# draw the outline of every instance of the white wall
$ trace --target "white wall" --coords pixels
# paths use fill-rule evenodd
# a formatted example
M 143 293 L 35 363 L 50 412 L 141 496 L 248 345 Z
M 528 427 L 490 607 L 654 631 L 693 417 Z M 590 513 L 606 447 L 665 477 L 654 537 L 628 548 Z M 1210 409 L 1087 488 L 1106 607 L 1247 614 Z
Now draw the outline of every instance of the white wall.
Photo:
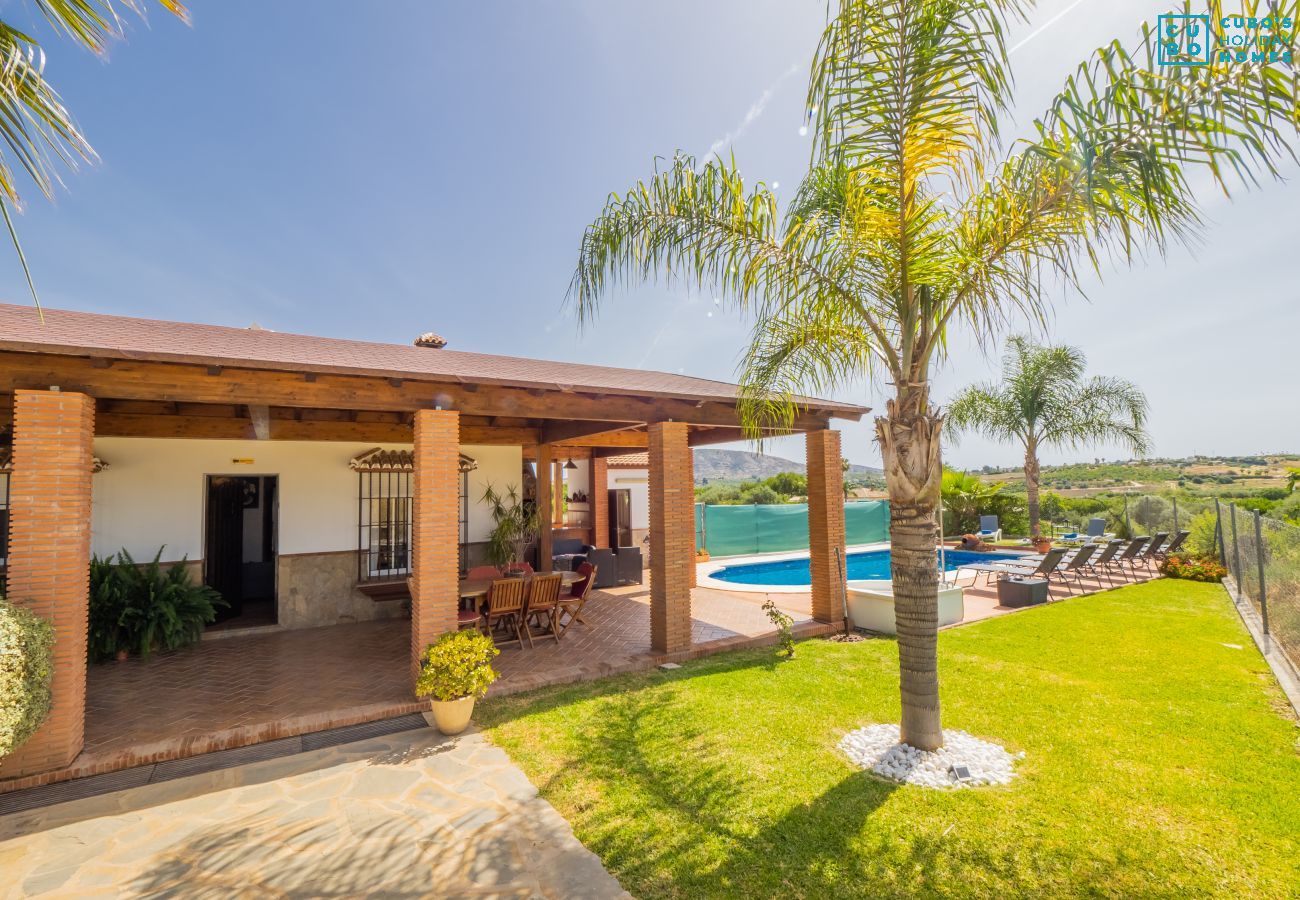
M 368 443 L 199 440 L 100 437 L 95 440 L 95 453 L 110 466 L 93 477 L 92 551 L 104 556 L 124 547 L 138 559 L 149 559 L 165 544 L 164 559 L 201 558 L 203 551 L 205 474 L 279 475 L 279 554 L 294 554 L 357 549 L 357 474 L 348 467 L 349 459 L 376 446 Z M 522 451 L 520 447 L 462 446 L 461 451 L 477 460 L 479 466 L 469 477 L 469 541 L 486 541 L 492 519 L 478 501 L 489 480 L 500 487 L 521 482 Z M 409 449 L 409 445 L 385 444 L 386 449 Z M 235 464 L 233 459 L 252 459 L 252 464 Z
M 469 473 L 468 486 L 469 509 L 468 524 L 468 541 L 473 543 L 487 540 L 494 526 L 489 510 L 481 501 L 485 489 L 490 485 L 500 494 L 513 485 L 522 498 L 523 493 L 522 448 L 517 446 L 465 446 L 461 447 L 461 452 L 475 459 L 478 464 L 477 469 Z

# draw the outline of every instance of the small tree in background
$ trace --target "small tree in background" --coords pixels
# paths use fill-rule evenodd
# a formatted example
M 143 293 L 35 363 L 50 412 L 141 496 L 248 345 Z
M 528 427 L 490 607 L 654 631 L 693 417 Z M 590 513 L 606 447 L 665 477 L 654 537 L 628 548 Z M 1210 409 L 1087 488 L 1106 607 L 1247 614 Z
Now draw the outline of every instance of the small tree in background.
M 1131 518 L 1143 530 L 1149 532 L 1157 530 L 1160 525 L 1172 517 L 1172 506 L 1171 502 L 1161 497 L 1153 495 L 1144 495 L 1131 505 Z
M 958 394 L 948 408 L 947 430 L 954 438 L 965 432 L 976 432 L 998 441 L 1021 443 L 1024 453 L 1024 472 L 1031 537 L 1040 536 L 1040 470 L 1038 456 L 1040 448 L 1075 448 L 1087 443 L 1114 442 L 1127 447 L 1137 454 L 1145 453 L 1150 443 L 1145 431 L 1148 403 L 1136 385 L 1122 379 L 1099 377 L 1085 379 L 1086 359 L 1079 349 L 1067 346 L 1042 346 L 1023 336 L 1012 336 L 1003 358 L 1003 382 L 972 385 Z

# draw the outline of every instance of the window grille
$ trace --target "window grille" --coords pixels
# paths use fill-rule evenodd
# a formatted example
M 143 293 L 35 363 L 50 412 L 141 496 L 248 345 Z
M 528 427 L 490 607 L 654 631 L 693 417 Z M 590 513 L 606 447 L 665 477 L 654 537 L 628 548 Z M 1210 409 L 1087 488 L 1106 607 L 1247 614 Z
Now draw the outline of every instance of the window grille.
M 412 544 L 414 457 L 410 450 L 383 450 L 376 448 L 353 459 L 349 465 L 358 473 L 358 581 L 364 582 L 403 579 L 412 573 Z M 462 571 L 466 566 L 468 513 L 468 472 L 476 468 L 476 461 L 462 454 L 459 466 L 460 473 L 458 498 L 459 558 Z

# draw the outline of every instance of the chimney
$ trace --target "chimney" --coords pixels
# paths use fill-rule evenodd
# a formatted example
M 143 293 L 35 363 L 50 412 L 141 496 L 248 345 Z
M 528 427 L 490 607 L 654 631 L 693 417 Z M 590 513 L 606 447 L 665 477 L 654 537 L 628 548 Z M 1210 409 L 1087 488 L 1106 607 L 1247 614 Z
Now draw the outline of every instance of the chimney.
M 446 346 L 447 342 L 444 338 L 433 332 L 427 332 L 418 336 L 414 342 L 414 346 L 427 347 L 435 349 L 440 349 Z

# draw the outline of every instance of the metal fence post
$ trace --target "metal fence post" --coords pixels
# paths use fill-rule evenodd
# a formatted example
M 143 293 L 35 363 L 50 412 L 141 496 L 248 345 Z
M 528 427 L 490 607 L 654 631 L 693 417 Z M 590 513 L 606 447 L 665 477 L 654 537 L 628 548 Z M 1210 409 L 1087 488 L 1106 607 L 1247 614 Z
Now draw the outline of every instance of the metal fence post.
M 1245 596 L 1241 576 L 1240 551 L 1238 537 L 1236 510 L 1236 504 L 1229 504 L 1231 525 L 1234 548 L 1233 558 L 1234 574 L 1234 582 L 1240 596 Z
M 1259 582 L 1258 591 L 1263 633 L 1267 636 L 1269 632 L 1269 624 L 1265 582 L 1265 561 L 1262 531 L 1262 517 L 1259 510 L 1254 510 L 1258 574 Z
M 1124 496 L 1124 514 L 1125 528 L 1131 539 L 1133 534 L 1130 519 L 1128 495 L 1127 492 Z
M 1214 497 L 1215 511 L 1215 540 L 1218 551 L 1221 564 L 1226 568 L 1228 564 L 1226 552 L 1226 545 L 1223 527 L 1221 505 L 1219 499 Z
M 1173 532 L 1175 536 L 1179 533 L 1179 519 L 1177 498 L 1175 497 L 1172 502 L 1173 504 Z

